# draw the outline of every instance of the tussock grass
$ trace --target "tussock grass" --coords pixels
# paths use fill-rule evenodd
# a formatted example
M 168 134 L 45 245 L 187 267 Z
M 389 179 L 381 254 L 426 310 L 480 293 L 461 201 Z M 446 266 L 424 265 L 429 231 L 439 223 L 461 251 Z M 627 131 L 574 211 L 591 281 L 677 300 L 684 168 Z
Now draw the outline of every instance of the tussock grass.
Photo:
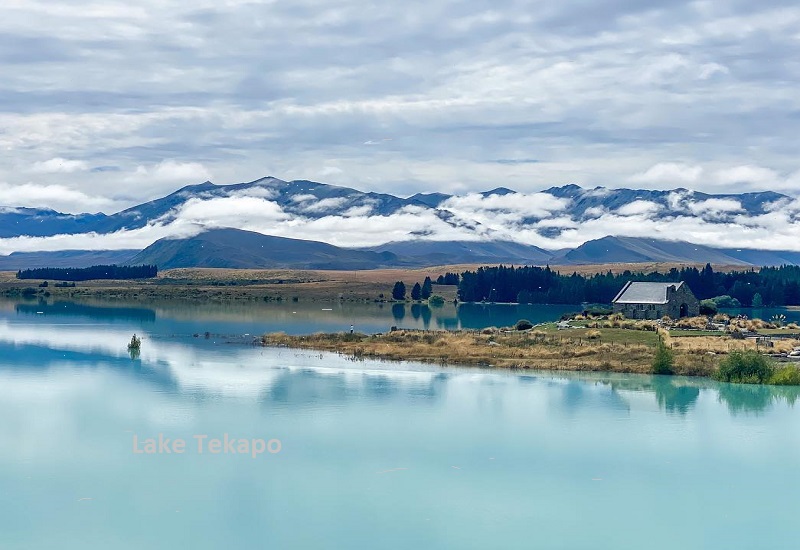
M 653 332 L 647 330 L 583 328 L 559 331 L 546 326 L 539 329 L 524 331 L 495 329 L 478 331 L 428 331 L 404 330 L 374 335 L 344 333 L 297 336 L 276 333 L 264 335 L 261 342 L 267 346 L 282 346 L 334 352 L 350 357 L 427 362 L 441 364 L 523 369 L 624 372 L 645 374 L 652 372 L 660 337 L 671 358 L 670 369 L 674 374 L 692 376 L 713 376 L 729 354 L 757 349 L 754 340 L 735 340 L 727 336 L 676 336 L 663 329 Z M 786 351 L 800 344 L 794 340 L 774 341 L 772 352 Z M 782 374 L 787 381 L 793 379 L 794 371 Z
M 502 368 L 649 373 L 655 352 L 656 334 L 649 334 L 653 342 L 642 342 L 640 331 L 627 331 L 632 338 L 626 339 L 620 334 L 610 335 L 601 330 L 593 329 L 601 334 L 597 337 L 575 336 L 568 337 L 542 332 L 497 332 L 490 334 L 467 331 L 445 332 L 417 331 L 398 331 L 376 335 L 354 334 L 318 334 L 307 336 L 289 336 L 281 333 L 264 335 L 262 342 L 268 346 L 283 346 L 336 352 L 350 357 L 429 362 L 441 364 L 487 366 Z M 688 362 L 676 364 L 675 371 L 679 374 L 712 374 L 716 364 L 707 360 L 702 368 Z

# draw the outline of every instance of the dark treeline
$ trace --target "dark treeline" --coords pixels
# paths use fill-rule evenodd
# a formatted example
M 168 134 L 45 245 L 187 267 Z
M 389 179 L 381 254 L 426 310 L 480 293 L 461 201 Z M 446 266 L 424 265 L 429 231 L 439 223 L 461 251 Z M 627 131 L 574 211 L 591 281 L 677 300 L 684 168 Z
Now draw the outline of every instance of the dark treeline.
M 158 272 L 157 267 L 153 265 L 127 266 L 108 265 L 101 265 L 85 268 L 40 268 L 17 271 L 17 279 L 47 279 L 67 281 L 82 281 L 98 279 L 139 279 L 156 277 Z
M 456 273 L 451 273 L 449 272 L 444 275 L 439 275 L 436 281 L 436 284 L 443 285 L 458 285 L 460 280 L 460 276 Z
M 486 267 L 462 273 L 458 290 L 459 300 L 467 302 L 478 302 L 482 301 L 563 304 L 573 304 L 585 302 L 603 304 L 609 304 L 627 281 L 671 282 L 685 281 L 700 300 L 726 295 L 736 298 L 744 306 L 760 305 L 769 306 L 800 305 L 800 266 L 765 267 L 757 270 L 738 271 L 725 273 L 714 271 L 709 264 L 702 269 L 692 268 L 673 269 L 664 273 L 632 273 L 628 271 L 615 275 L 610 272 L 591 276 L 559 274 L 548 267 Z

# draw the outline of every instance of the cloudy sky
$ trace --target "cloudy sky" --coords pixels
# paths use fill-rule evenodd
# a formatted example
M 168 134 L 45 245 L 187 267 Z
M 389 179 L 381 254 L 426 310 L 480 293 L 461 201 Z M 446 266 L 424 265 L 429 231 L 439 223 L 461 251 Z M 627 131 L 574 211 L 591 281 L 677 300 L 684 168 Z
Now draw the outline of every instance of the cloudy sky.
M 795 194 L 800 188 L 797 130 L 800 112 L 800 8 L 790 0 L 753 1 L 607 0 L 549 2 L 528 0 L 367 2 L 352 0 L 247 1 L 243 0 L 102 0 L 5 0 L 0 10 L 0 160 L 0 205 L 47 205 L 63 211 L 113 211 L 208 178 L 216 183 L 246 182 L 268 174 L 287 180 L 302 178 L 403 195 L 421 191 L 469 192 L 502 185 L 527 192 L 565 183 L 652 188 L 687 187 L 705 191 L 771 189 Z

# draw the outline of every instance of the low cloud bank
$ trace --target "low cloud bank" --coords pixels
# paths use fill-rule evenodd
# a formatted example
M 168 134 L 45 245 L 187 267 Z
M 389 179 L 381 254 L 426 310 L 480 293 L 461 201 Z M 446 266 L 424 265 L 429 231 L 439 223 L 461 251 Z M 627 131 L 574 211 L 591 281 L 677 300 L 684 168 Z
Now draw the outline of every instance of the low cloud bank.
M 436 241 L 455 240 L 510 240 L 552 249 L 578 246 L 586 241 L 612 235 L 687 241 L 708 246 L 800 251 L 800 201 L 789 198 L 768 207 L 768 212 L 758 215 L 748 215 L 738 200 L 731 198 L 696 199 L 691 192 L 676 191 L 668 196 L 665 204 L 644 200 L 637 200 L 616 208 L 598 207 L 587 209 L 580 218 L 570 213 L 571 201 L 545 193 L 515 193 L 485 196 L 474 194 L 452 197 L 436 209 L 419 206 L 406 206 L 387 215 L 376 215 L 369 201 L 336 211 L 345 202 L 339 199 L 317 200 L 309 196 L 296 197 L 301 210 L 287 211 L 262 189 L 254 189 L 225 196 L 191 198 L 161 218 L 142 228 L 105 234 L 90 233 L 47 237 L 20 237 L 0 239 L 0 254 L 25 251 L 48 251 L 68 249 L 140 249 L 163 237 L 180 238 L 194 235 L 206 229 L 232 227 L 278 236 L 323 241 L 339 246 L 360 247 L 420 238 Z M 328 210 L 336 213 L 317 217 Z

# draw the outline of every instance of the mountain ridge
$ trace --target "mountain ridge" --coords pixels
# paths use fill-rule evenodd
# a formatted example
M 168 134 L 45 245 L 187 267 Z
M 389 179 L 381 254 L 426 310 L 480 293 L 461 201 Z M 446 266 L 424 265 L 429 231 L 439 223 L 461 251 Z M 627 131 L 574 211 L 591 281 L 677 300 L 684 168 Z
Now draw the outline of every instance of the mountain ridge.
M 232 228 L 209 229 L 193 237 L 160 239 L 141 251 L 133 250 L 89 251 L 73 250 L 49 252 L 17 253 L 0 257 L 0 270 L 14 270 L 38 267 L 88 267 L 92 265 L 119 263 L 130 265 L 155 264 L 161 269 L 184 267 L 329 269 L 363 269 L 421 267 L 470 263 L 489 265 L 550 265 L 567 266 L 644 263 L 702 264 L 749 267 L 776 266 L 787 264 L 800 264 L 800 252 L 714 248 L 681 241 L 611 236 L 589 241 L 575 248 L 551 251 L 511 241 L 439 241 L 411 240 L 364 248 L 337 247 L 323 242 L 273 236 Z
M 107 215 L 103 213 L 67 214 L 44 208 L 0 207 L 0 239 L 92 234 L 105 235 L 176 223 L 188 223 L 200 228 L 259 228 L 262 235 L 270 236 L 272 223 L 287 223 L 278 234 L 322 219 L 320 233 L 351 224 L 350 234 L 358 238 L 371 234 L 367 242 L 379 242 L 381 230 L 372 230 L 372 218 L 383 228 L 401 218 L 404 238 L 397 239 L 398 232 L 386 232 L 387 242 L 360 248 L 364 252 L 391 252 L 413 265 L 438 259 L 438 263 L 491 262 L 515 263 L 556 261 L 569 264 L 641 261 L 701 261 L 703 257 L 717 263 L 752 265 L 800 261 L 800 252 L 700 245 L 681 238 L 643 240 L 625 235 L 631 226 L 615 231 L 617 220 L 640 216 L 648 221 L 668 224 L 679 218 L 682 223 L 693 218 L 705 224 L 736 224 L 741 216 L 759 217 L 771 214 L 794 199 L 772 191 L 731 194 L 708 194 L 680 188 L 669 190 L 586 188 L 573 184 L 551 187 L 536 194 L 519 194 L 503 185 L 480 193 L 457 196 L 441 192 L 419 193 L 404 198 L 387 193 L 367 192 L 348 187 L 303 180 L 286 181 L 269 176 L 248 182 L 220 185 L 208 181 L 182 187 L 167 195 Z M 553 243 L 552 249 L 560 249 L 559 236 L 597 221 L 608 222 L 608 234 L 601 239 L 586 240 L 581 246 L 555 252 L 515 241 L 516 233 L 528 233 L 524 240 Z M 8 266 L 20 261 L 43 262 L 48 254 L 39 252 L 39 256 L 15 256 L 0 264 Z M 228 218 L 215 220 L 217 203 L 203 207 L 212 198 L 227 208 Z M 262 206 L 268 210 L 274 208 L 278 222 L 258 218 Z M 249 224 L 237 215 L 242 204 L 257 221 Z M 418 215 L 428 223 L 416 230 L 412 224 Z M 92 254 L 75 255 L 75 261 L 91 261 Z M 800 223 L 799 212 L 787 216 L 789 223 Z M 228 247 L 230 255 L 246 257 L 243 251 Z M 496 231 L 495 220 L 509 220 Z M 65 257 L 52 254 L 53 261 L 63 262 Z M 5 250 L 14 250 L 11 242 Z

